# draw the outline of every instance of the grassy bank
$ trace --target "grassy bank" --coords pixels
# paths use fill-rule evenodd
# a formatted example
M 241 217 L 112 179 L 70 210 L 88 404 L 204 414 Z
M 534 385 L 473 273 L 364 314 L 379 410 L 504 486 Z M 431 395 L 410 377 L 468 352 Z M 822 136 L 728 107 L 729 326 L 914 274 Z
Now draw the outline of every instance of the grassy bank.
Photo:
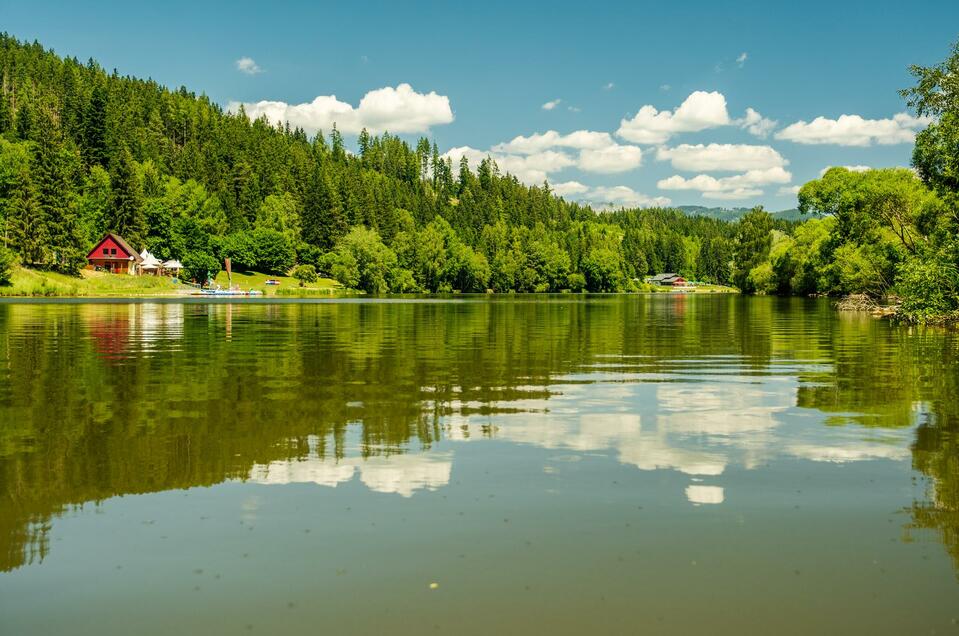
M 11 285 L 0 286 L 0 297 L 158 297 L 188 294 L 194 288 L 181 284 L 174 285 L 171 278 L 148 276 L 133 276 L 85 270 L 77 277 L 51 272 L 19 268 L 14 269 Z M 267 296 L 294 297 L 307 297 L 326 296 L 347 291 L 336 280 L 321 277 L 315 282 L 301 287 L 297 279 L 287 276 L 268 275 L 256 272 L 233 272 L 232 282 L 244 290 L 260 290 Z M 639 291 L 656 293 L 738 293 L 735 288 L 716 285 L 705 285 L 687 288 L 682 292 L 674 288 L 643 285 Z M 225 289 L 230 284 L 226 273 L 221 271 L 215 278 L 215 282 Z M 280 285 L 267 285 L 266 281 L 271 279 L 279 281 Z
M 133 276 L 85 270 L 77 277 L 51 272 L 16 267 L 13 272 L 11 284 L 0 286 L 0 297 L 144 297 L 178 295 L 190 290 L 186 285 L 174 285 L 169 277 Z

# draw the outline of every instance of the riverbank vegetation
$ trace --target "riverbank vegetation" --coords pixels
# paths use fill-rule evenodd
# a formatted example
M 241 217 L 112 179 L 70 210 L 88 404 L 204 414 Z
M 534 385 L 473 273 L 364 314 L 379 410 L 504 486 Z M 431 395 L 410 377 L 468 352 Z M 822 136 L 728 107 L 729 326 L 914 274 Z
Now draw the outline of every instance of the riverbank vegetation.
M 412 144 L 390 134 L 361 134 L 352 153 L 336 129 L 315 135 L 224 110 L 204 96 L 103 70 L 94 60 L 86 63 L 0 35 L 0 221 L 5 245 L 23 267 L 77 276 L 87 251 L 105 231 L 117 231 L 138 249 L 145 247 L 161 259 L 176 258 L 184 262 L 186 279 L 202 280 L 229 256 L 236 270 L 279 276 L 305 266 L 348 287 L 368 292 L 579 292 L 641 291 L 646 276 L 671 270 L 691 279 L 763 294 L 898 295 L 902 316 L 915 321 L 937 320 L 959 311 L 959 249 L 956 238 L 959 203 L 959 98 L 954 84 L 959 65 L 958 51 L 939 67 L 913 69 L 918 84 L 903 93 L 916 112 L 934 121 L 918 138 L 913 159 L 915 171 L 901 168 L 855 172 L 836 167 L 800 189 L 799 208 L 809 220 L 788 222 L 757 209 L 734 221 L 688 215 L 673 209 L 629 209 L 599 212 L 553 195 L 548 184 L 529 186 L 502 172 L 493 160 L 454 165 L 425 137 Z
M 151 297 L 182 294 L 188 292 L 190 288 L 181 284 L 174 284 L 170 277 L 113 275 L 109 273 L 85 270 L 76 275 L 18 267 L 13 267 L 10 271 L 8 282 L 0 286 L 0 297 Z

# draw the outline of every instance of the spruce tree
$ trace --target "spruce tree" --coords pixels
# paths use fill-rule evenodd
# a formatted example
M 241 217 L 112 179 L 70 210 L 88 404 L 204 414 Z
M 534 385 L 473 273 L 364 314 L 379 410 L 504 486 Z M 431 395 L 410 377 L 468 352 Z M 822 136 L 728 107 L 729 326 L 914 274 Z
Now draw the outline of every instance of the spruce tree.
M 36 199 L 47 240 L 41 261 L 47 265 L 64 272 L 77 273 L 83 264 L 82 239 L 77 211 L 74 202 L 72 183 L 68 161 L 68 151 L 64 148 L 59 122 L 51 112 L 43 111 L 40 125 L 37 129 L 38 141 L 34 156 L 32 171 L 36 186 Z
M 302 237 L 308 243 L 325 250 L 332 249 L 338 239 L 346 233 L 347 225 L 343 212 L 339 194 L 333 183 L 328 171 L 317 167 L 312 176 L 306 192 L 302 216 Z
M 360 156 L 364 163 L 368 163 L 369 158 L 368 156 L 370 149 L 371 141 L 371 137 L 365 126 L 361 131 L 358 137 L 358 145 Z
M 124 145 L 116 159 L 111 179 L 113 194 L 113 206 L 108 223 L 109 229 L 119 234 L 137 250 L 141 247 L 145 238 L 145 221 L 140 184 L 137 178 L 132 157 L 128 148 Z
M 42 263 L 43 249 L 47 241 L 46 228 L 37 200 L 36 188 L 28 172 L 24 172 L 14 185 L 7 201 L 7 213 L 5 234 L 9 243 L 19 253 L 21 262 L 25 265 L 38 265 Z
M 338 130 L 335 122 L 330 135 L 332 155 L 335 161 L 344 161 L 346 157 L 345 147 L 342 135 Z
M 88 165 L 96 165 L 103 166 L 107 165 L 106 120 L 106 110 L 107 102 L 105 89 L 99 84 L 93 89 L 90 100 L 85 109 L 83 120 L 83 138 L 85 157 Z
M 13 120 L 9 101 L 5 93 L 0 88 L 0 135 L 2 135 L 13 128 Z
M 16 114 L 16 128 L 15 126 L 16 137 L 20 140 L 25 141 L 33 139 L 33 131 L 34 127 L 32 113 L 28 102 L 25 102 L 18 107 Z

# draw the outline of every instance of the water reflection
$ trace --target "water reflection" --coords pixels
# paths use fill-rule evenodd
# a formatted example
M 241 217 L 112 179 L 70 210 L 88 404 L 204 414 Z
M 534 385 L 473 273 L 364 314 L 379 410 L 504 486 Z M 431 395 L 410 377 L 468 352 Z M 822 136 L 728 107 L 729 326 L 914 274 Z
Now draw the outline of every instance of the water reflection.
M 0 571 L 42 561 L 50 549 L 49 529 L 64 510 L 117 496 L 212 485 L 231 480 L 262 485 L 305 483 L 335 488 L 356 482 L 373 492 L 409 498 L 449 486 L 465 448 L 491 459 L 505 447 L 547 449 L 573 459 L 600 454 L 638 471 L 669 471 L 683 476 L 685 485 L 675 492 L 676 503 L 707 507 L 727 506 L 750 473 L 803 461 L 830 465 L 875 461 L 906 461 L 931 480 L 926 497 L 912 504 L 910 529 L 934 528 L 959 566 L 959 449 L 956 444 L 957 340 L 952 332 L 907 330 L 879 322 L 837 317 L 825 302 L 794 299 L 600 297 L 591 299 L 507 300 L 437 303 L 206 304 L 202 303 L 66 304 L 0 304 Z
M 323 457 L 319 452 L 320 445 L 316 436 L 309 436 L 307 442 L 309 449 L 307 456 L 293 460 L 279 460 L 264 464 L 254 464 L 249 476 L 251 482 L 269 485 L 280 485 L 294 483 L 309 483 L 330 487 L 352 480 L 357 473 L 361 482 L 374 492 L 393 493 L 410 498 L 415 492 L 423 489 L 433 491 L 448 484 L 452 470 L 452 454 L 448 452 L 424 451 L 419 453 L 361 457 L 357 454 L 334 458 Z

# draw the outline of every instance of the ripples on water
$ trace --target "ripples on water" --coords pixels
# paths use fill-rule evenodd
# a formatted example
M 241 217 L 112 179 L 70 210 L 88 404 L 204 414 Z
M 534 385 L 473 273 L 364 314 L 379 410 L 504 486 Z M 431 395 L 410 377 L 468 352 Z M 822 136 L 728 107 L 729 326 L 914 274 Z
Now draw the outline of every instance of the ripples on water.
M 151 595 L 155 610 L 121 610 L 89 633 L 121 633 L 169 607 L 194 607 L 183 628 L 223 634 L 250 625 L 269 631 L 281 624 L 308 625 L 322 614 L 331 626 L 349 630 L 536 631 L 581 631 L 605 622 L 612 631 L 741 631 L 755 626 L 800 634 L 830 626 L 874 633 L 948 624 L 954 617 L 959 536 L 956 337 L 948 331 L 913 330 L 833 312 L 825 301 L 691 296 L 459 299 L 450 302 L 0 303 L 0 571 L 0 619 L 21 634 L 63 627 L 73 612 L 98 609 L 113 594 Z M 202 561 L 233 576 L 190 587 L 186 561 Z M 243 607 L 260 598 L 259 621 L 246 614 L 217 619 L 216 607 Z M 105 598 L 92 599 L 71 588 L 95 574 Z M 37 602 L 50 594 L 61 601 L 40 621 Z M 466 625 L 473 599 L 491 610 Z M 359 594 L 374 611 L 354 617 Z M 257 587 L 261 575 L 294 583 Z M 186 594 L 194 586 L 208 591 L 204 601 Z M 921 597 L 927 610 L 918 621 L 914 610 Z M 426 588 L 439 575 L 452 584 Z M 117 574 L 128 562 L 138 575 Z M 753 589 L 748 600 L 729 591 Z M 842 584 L 826 599 L 821 589 Z M 246 555 L 267 552 L 254 565 Z M 311 604 L 316 593 L 332 603 Z

